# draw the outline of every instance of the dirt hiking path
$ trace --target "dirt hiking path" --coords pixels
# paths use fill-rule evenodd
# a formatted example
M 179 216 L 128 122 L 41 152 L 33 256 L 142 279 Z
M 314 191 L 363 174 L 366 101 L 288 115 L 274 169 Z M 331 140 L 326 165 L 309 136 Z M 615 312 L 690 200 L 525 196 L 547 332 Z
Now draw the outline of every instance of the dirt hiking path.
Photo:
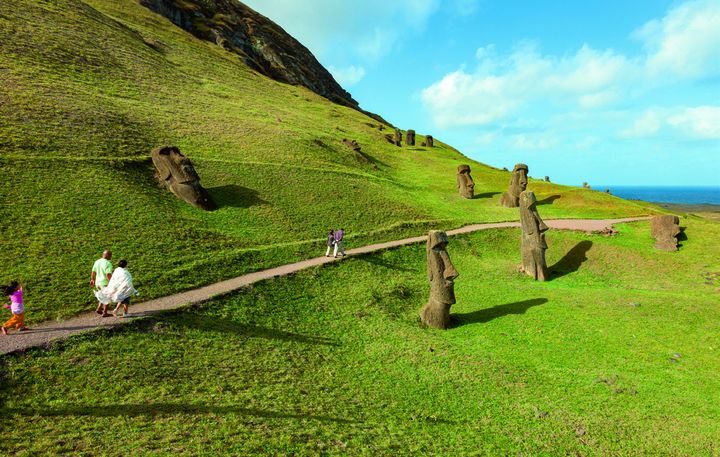
M 48 347 L 51 342 L 65 339 L 72 335 L 97 329 L 115 327 L 139 318 L 184 306 L 200 303 L 219 295 L 234 291 L 259 281 L 289 274 L 312 267 L 340 260 L 330 257 L 319 257 L 243 275 L 196 289 L 131 305 L 129 319 L 109 317 L 104 319 L 92 311 L 64 321 L 56 322 L 48 322 L 32 327 L 30 331 L 18 333 L 12 329 L 7 337 L 0 334 L 0 354 L 5 354 L 30 348 L 43 346 Z M 545 222 L 551 229 L 574 230 L 590 232 L 603 230 L 617 223 L 630 222 L 649 219 L 649 216 L 632 218 L 599 220 L 577 219 L 546 220 Z M 425 242 L 427 236 L 421 236 L 374 244 L 347 250 L 347 256 L 359 255 L 396 247 Z M 520 227 L 519 222 L 500 222 L 469 225 L 458 229 L 447 231 L 448 235 L 454 235 L 499 228 Z

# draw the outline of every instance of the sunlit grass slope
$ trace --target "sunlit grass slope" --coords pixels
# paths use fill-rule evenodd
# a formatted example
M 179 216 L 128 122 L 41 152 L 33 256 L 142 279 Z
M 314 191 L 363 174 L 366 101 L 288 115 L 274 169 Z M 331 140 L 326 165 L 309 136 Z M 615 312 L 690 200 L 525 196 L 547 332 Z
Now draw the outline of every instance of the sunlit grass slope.
M 63 346 L 5 358 L 5 377 L 0 385 L 5 403 L 0 420 L 4 433 L 0 449 L 30 454 L 45 453 L 129 453 L 352 455 L 717 455 L 720 430 L 719 325 L 720 271 L 720 225 L 690 218 L 683 220 L 688 237 L 678 253 L 655 251 L 647 222 L 622 225 L 616 237 L 550 231 L 548 261 L 554 278 L 543 284 L 517 272 L 519 230 L 495 230 L 452 238 L 448 250 L 460 274 L 455 286 L 458 303 L 452 308 L 455 327 L 443 332 L 421 328 L 417 315 L 428 294 L 424 246 L 418 245 L 362 257 L 268 281 L 196 308 L 179 311 L 154 320 L 137 322 L 121 330 L 73 338 Z
M 26 283 L 29 321 L 70 316 L 92 305 L 87 283 L 91 264 L 104 248 L 113 248 L 116 259 L 127 258 L 146 299 L 238 274 L 319 254 L 327 228 L 346 228 L 350 246 L 419 233 L 429 228 L 450 228 L 473 222 L 517 219 L 517 211 L 496 206 L 500 191 L 505 190 L 510 174 L 471 161 L 438 140 L 435 148 L 396 148 L 386 141 L 377 121 L 356 111 L 333 104 L 303 88 L 283 85 L 249 70 L 235 56 L 210 43 L 200 41 L 131 0 L 51 1 L 7 0 L 0 14 L 0 188 L 3 217 L 1 221 L 0 281 L 16 278 Z M 155 183 L 149 151 L 161 144 L 175 144 L 194 161 L 203 183 L 220 205 L 216 212 L 204 212 L 185 205 Z M 596 192 L 531 181 L 529 188 L 537 192 L 545 218 L 630 216 L 649 212 L 646 208 Z M 455 189 L 455 169 L 459 163 L 471 163 L 478 199 L 461 200 Z M 363 156 L 341 145 L 342 138 L 356 139 L 362 146 Z

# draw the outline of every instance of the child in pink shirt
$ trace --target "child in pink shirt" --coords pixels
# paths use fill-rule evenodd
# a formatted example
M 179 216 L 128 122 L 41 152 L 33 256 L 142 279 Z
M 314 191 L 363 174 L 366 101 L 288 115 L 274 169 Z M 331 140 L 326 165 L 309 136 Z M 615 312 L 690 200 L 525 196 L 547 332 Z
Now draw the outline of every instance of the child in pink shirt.
M 23 288 L 19 284 L 17 281 L 12 281 L 9 285 L 5 287 L 5 294 L 10 300 L 10 304 L 2 305 L 6 308 L 11 310 L 12 314 L 12 318 L 3 324 L 2 329 L 2 334 L 7 335 L 7 329 L 14 327 L 19 331 L 24 331 L 29 329 L 24 324 Z

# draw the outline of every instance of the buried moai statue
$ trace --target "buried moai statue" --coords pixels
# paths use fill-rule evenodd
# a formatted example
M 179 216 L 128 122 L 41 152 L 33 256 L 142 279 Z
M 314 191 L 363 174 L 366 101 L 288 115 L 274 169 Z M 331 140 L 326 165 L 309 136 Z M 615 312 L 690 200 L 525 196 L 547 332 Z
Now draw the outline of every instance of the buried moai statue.
M 217 207 L 208 192 L 200 185 L 200 178 L 195 170 L 191 161 L 180 152 L 179 148 L 172 146 L 163 146 L 153 150 L 151 154 L 152 160 L 157 170 L 157 175 L 160 181 L 175 195 L 179 198 L 196 207 L 206 210 L 215 210 Z
M 512 172 L 512 176 L 508 190 L 501 196 L 500 205 L 513 208 L 519 206 L 519 198 L 521 193 L 526 190 L 528 178 L 528 166 L 524 164 L 516 164 Z
M 344 139 L 342 140 L 342 144 L 356 152 L 360 152 L 361 151 L 361 147 L 357 141 L 353 140 Z
M 402 133 L 400 130 L 396 128 L 395 130 L 394 137 L 394 144 L 397 146 L 402 146 Z
M 549 176 L 545 176 L 544 179 L 545 182 L 551 182 Z
M 446 250 L 448 242 L 447 233 L 440 231 L 429 231 L 426 249 L 427 255 L 427 266 L 428 278 L 431 283 L 430 296 L 428 302 L 420 311 L 421 320 L 427 326 L 440 329 L 447 329 L 450 324 L 450 306 L 456 303 L 454 288 L 454 281 L 459 275 L 451 261 Z
M 587 182 L 583 182 L 583 188 L 586 189 L 590 189 L 591 187 Z
M 415 146 L 415 131 L 413 130 L 407 130 L 406 135 L 406 144 L 409 146 Z
M 537 200 L 533 191 L 525 191 L 520 194 L 520 217 L 522 232 L 521 244 L 522 270 L 527 274 L 537 280 L 544 281 L 548 280 L 548 272 L 545 257 L 545 253 L 547 246 L 544 232 L 548 230 L 548 226 L 544 223 L 537 210 L 536 205 Z
M 668 251 L 678 251 L 678 236 L 681 231 L 679 227 L 679 217 L 672 215 L 660 215 L 652 218 L 651 221 L 651 234 L 656 240 L 655 248 L 658 249 Z
M 471 170 L 469 165 L 459 165 L 457 169 L 457 173 L 456 178 L 458 190 L 460 195 L 465 198 L 470 199 L 474 198 L 474 183 L 472 178 L 470 174 Z
M 425 144 L 426 146 L 431 148 L 434 147 L 434 141 L 432 136 L 430 135 L 426 135 L 425 140 Z

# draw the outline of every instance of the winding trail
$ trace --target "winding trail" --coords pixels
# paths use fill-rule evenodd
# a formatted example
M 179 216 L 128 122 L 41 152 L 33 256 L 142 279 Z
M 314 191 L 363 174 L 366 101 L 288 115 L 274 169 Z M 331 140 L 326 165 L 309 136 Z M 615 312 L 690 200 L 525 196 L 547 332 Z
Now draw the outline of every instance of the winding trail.
M 196 289 L 131 305 L 131 317 L 144 317 L 184 306 L 200 303 L 216 296 L 230 292 L 263 280 L 286 275 L 305 269 L 341 260 L 323 256 L 243 275 Z M 13 330 L 8 336 L 0 336 L 0 355 L 35 347 L 47 347 L 51 342 L 65 339 L 74 334 L 118 326 L 130 322 L 135 319 L 102 318 L 92 311 L 67 320 L 58 322 L 49 322 L 32 327 L 30 331 L 18 333 Z M 651 217 L 635 217 L 633 218 L 598 220 L 586 219 L 570 219 L 546 220 L 545 222 L 551 229 L 576 230 L 588 232 L 599 231 L 618 223 L 646 220 Z M 346 250 L 349 257 L 407 245 L 426 242 L 426 235 L 381 243 Z M 519 222 L 490 223 L 475 224 L 448 231 L 448 235 L 462 234 L 491 229 L 519 227 Z

